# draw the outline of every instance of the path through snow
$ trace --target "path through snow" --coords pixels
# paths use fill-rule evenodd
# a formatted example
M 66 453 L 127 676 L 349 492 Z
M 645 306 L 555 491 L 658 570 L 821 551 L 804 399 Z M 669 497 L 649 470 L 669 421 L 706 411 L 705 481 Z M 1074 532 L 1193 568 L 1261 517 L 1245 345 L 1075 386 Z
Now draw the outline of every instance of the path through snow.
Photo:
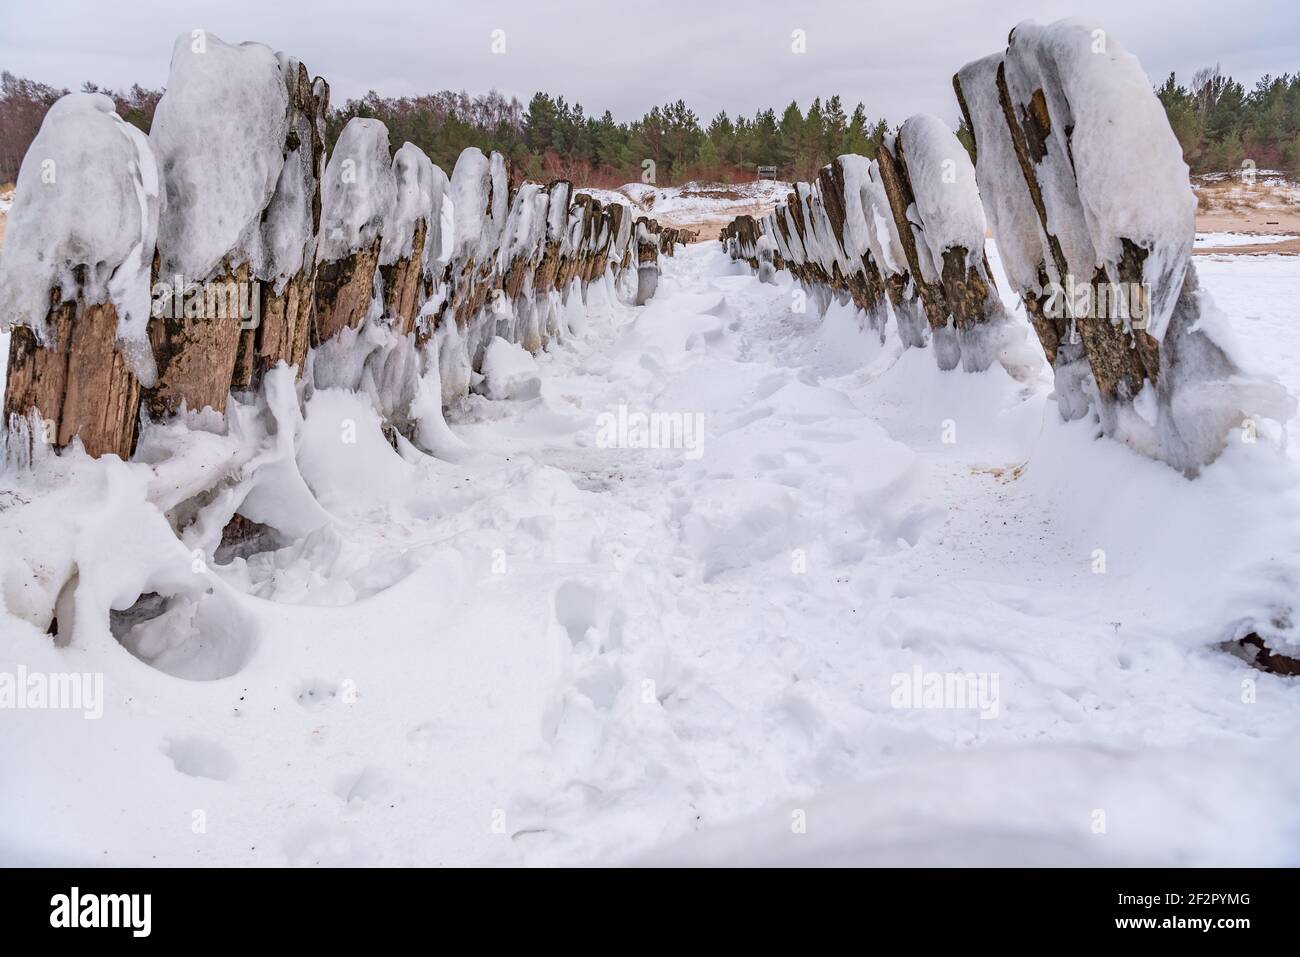
M 1292 547 L 1300 511 L 1266 444 L 1234 447 L 1196 483 L 1090 433 L 1087 423 L 1059 424 L 1046 380 L 1024 387 L 1001 373 L 938 373 L 929 352 L 873 342 L 847 308 L 797 315 L 788 276 L 764 286 L 709 242 L 669 259 L 654 302 L 640 310 L 594 300 L 589 335 L 540 358 L 541 397 L 521 400 L 468 399 L 448 416 L 463 447 L 444 461 L 392 452 L 361 395 L 324 391 L 310 401 L 298 462 L 336 527 L 282 550 L 213 570 L 231 585 L 251 654 L 236 674 L 206 681 L 168 676 L 120 648 L 58 648 L 12 617 L 0 623 L 0 666 L 105 671 L 105 718 L 13 712 L 0 739 L 0 860 L 118 864 L 511 863 L 662 861 L 1297 863 L 1297 689 L 1214 648 L 1237 597 L 1277 548 Z M 612 448 L 598 437 L 598 422 L 620 411 L 703 414 L 701 451 Z M 984 697 L 963 707 L 897 707 L 900 684 L 958 672 L 981 676 Z M 357 444 L 340 445 L 340 424 L 358 423 Z

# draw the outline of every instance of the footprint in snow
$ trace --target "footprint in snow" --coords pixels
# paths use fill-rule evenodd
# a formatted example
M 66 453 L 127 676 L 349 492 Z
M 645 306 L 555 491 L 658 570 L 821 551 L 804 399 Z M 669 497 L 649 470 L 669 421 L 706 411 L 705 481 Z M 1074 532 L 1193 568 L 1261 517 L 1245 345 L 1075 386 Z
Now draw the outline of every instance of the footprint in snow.
M 337 684 L 317 678 L 308 680 L 299 685 L 295 698 L 296 702 L 305 709 L 312 712 L 319 712 L 335 702 L 338 697 L 339 688 Z
M 234 757 L 223 747 L 213 742 L 194 737 L 167 740 L 161 750 L 171 759 L 176 770 L 185 775 L 223 781 L 227 780 L 233 775 L 236 765 Z

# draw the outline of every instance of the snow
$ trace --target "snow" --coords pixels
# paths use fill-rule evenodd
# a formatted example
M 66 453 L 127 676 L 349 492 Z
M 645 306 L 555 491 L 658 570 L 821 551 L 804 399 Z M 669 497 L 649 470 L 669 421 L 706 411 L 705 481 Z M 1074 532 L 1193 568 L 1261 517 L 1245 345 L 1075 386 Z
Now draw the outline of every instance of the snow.
M 1092 276 L 1083 249 L 1090 245 L 1114 282 L 1119 281 L 1117 264 L 1122 255 L 1121 239 L 1129 239 L 1150 251 L 1143 264 L 1143 278 L 1153 295 L 1147 331 L 1155 339 L 1163 339 L 1190 260 L 1197 207 L 1182 152 L 1149 79 L 1136 58 L 1122 48 L 1113 36 L 1084 21 L 1064 20 L 1045 26 L 1026 21 L 1013 30 L 1006 55 L 1009 84 L 1014 73 L 1020 79 L 1013 91 L 1019 104 L 1025 101 L 1037 71 L 1053 117 L 1054 171 L 1043 185 L 1050 223 L 1061 225 L 1062 239 L 1069 235 L 1074 248 L 1066 254 L 1075 276 Z M 1072 203 L 1062 195 L 1073 178 L 1088 242 L 1067 221 Z
M 434 164 L 419 147 L 408 142 L 399 148 L 393 158 L 392 167 L 396 190 L 396 199 L 390 215 L 383 226 L 380 265 L 390 265 L 413 254 L 413 239 L 419 222 L 431 223 L 435 217 L 435 204 L 440 219 L 442 190 L 442 182 L 436 178 Z M 427 242 L 421 251 L 422 262 L 429 246 Z
M 603 205 L 613 203 L 629 206 L 639 215 L 649 215 L 662 225 L 701 228 L 724 225 L 737 216 L 746 214 L 761 217 L 784 200 L 793 187 L 789 183 L 769 181 L 752 181 L 729 183 L 691 181 L 679 186 L 663 187 L 641 182 L 624 184 L 615 190 L 592 187 L 580 187 L 576 192 L 592 196 Z
M 271 281 L 277 294 L 281 294 L 287 281 L 313 262 L 318 238 L 313 216 L 319 173 L 325 162 L 325 155 L 313 156 L 310 149 L 314 131 L 323 141 L 324 129 L 312 130 L 318 119 L 294 109 L 289 119 L 298 142 L 285 156 L 274 194 L 266 210 L 261 228 L 265 261 L 256 271 L 258 278 Z M 277 59 L 287 84 L 296 84 L 300 78 L 300 62 L 285 53 L 277 53 Z
M 1292 396 L 1300 396 L 1300 339 L 1293 335 L 1294 315 L 1289 301 L 1296 278 L 1298 261 L 1296 256 L 1274 255 L 1260 256 L 1229 256 L 1197 257 L 1196 264 L 1201 283 L 1211 295 L 1231 308 L 1231 329 L 1239 343 L 1238 350 L 1265 374 L 1277 379 Z M 1289 447 L 1300 450 L 1300 418 L 1287 421 Z
M 146 332 L 150 313 L 150 275 L 158 229 L 160 201 L 159 170 L 145 134 L 118 118 L 112 100 L 103 94 L 68 94 L 52 105 L 20 168 L 12 209 L 8 212 L 5 251 L 0 260 L 0 329 L 16 324 L 30 327 L 44 344 L 50 342 L 46 319 L 53 289 L 64 301 L 81 295 L 89 305 L 111 300 L 118 314 L 117 337 L 129 365 L 145 387 L 153 385 L 157 370 Z M 84 282 L 80 284 L 73 270 L 84 266 Z
M 879 170 L 878 164 L 874 159 L 869 166 L 867 179 L 862 182 L 864 201 L 864 211 L 870 210 L 876 241 L 880 247 L 881 256 L 880 265 L 883 272 L 896 275 L 906 271 L 906 260 L 901 241 Z
M 1000 52 L 967 65 L 958 74 L 961 91 L 969 111 L 977 146 L 976 179 L 991 230 L 1001 252 L 1008 276 L 1016 292 L 1041 295 L 1038 271 L 1046 258 L 1040 220 L 1027 188 L 1022 186 L 1024 179 L 999 100 L 996 75 L 1004 56 Z
M 590 196 L 603 205 L 617 204 L 640 211 L 639 205 L 628 195 L 622 192 L 607 189 L 591 187 L 581 187 L 574 192 Z
M 540 184 L 524 183 L 516 194 L 504 229 L 503 240 L 498 251 L 497 271 L 504 273 L 517 258 L 529 259 L 539 257 L 544 244 L 549 206 L 549 197 Z
M 438 275 L 449 260 L 451 239 L 454 231 L 454 209 L 449 194 L 450 181 L 444 171 L 436 165 L 432 165 L 431 171 L 432 215 L 422 256 L 426 274 L 432 277 Z
M 1136 58 L 1104 31 L 1080 20 L 1064 20 L 1044 27 L 1030 22 L 1019 24 L 1012 34 L 1007 57 L 1033 59 L 1049 67 L 1056 84 L 1048 84 L 1048 96 L 1067 105 L 1053 113 L 1071 132 L 1069 137 L 1071 165 L 1092 245 L 1116 283 L 1121 238 L 1129 239 L 1149 250 L 1142 277 L 1154 293 L 1147 332 L 1158 340 L 1164 337 L 1190 259 L 1196 204 L 1181 149 L 1147 75 Z M 1054 128 L 1053 137 L 1059 140 L 1063 132 Z
M 982 254 L 986 230 L 986 224 L 973 165 L 964 147 L 943 121 L 929 114 L 917 114 L 906 120 L 900 131 L 900 139 L 923 230 L 923 241 L 928 246 L 933 263 L 941 269 L 945 250 L 960 246 L 967 251 L 968 265 L 974 265 Z
M 248 261 L 262 275 L 261 217 L 275 191 L 284 163 L 288 94 L 279 59 L 271 49 L 255 42 L 232 45 L 207 32 L 200 40 L 185 32 L 175 42 L 165 93 L 158 103 L 149 136 L 162 172 L 165 200 L 158 236 L 161 276 L 181 274 L 189 281 L 206 281 L 228 260 L 232 265 Z
M 1289 241 L 1296 239 L 1295 235 L 1275 235 L 1271 234 L 1259 235 L 1230 232 L 1218 232 L 1202 233 L 1198 232 L 1195 237 L 1194 246 L 1198 248 L 1224 248 L 1237 246 L 1271 244 Z
M 457 161 L 450 179 L 450 188 L 453 206 L 456 212 L 453 251 L 454 261 L 461 262 L 477 258 L 480 250 L 491 248 L 489 194 L 491 190 L 491 164 L 481 150 L 472 147 L 463 151 Z
M 536 362 L 530 353 L 521 346 L 495 336 L 486 349 L 483 361 L 484 392 L 490 399 L 505 400 L 521 400 L 537 398 L 540 394 L 541 385 Z
M 792 187 L 790 183 L 764 180 L 730 184 L 691 182 L 679 186 L 661 187 L 644 184 L 627 184 L 619 188 L 620 192 L 647 211 L 662 223 L 692 222 L 711 217 L 730 217 L 748 212 L 756 205 L 775 205 L 785 200 Z
M 343 127 L 322 177 L 321 237 L 318 249 L 319 261 L 336 261 L 372 246 L 379 237 L 384 226 L 395 214 L 397 202 L 397 183 L 390 158 L 388 132 L 383 123 L 373 119 L 354 117 Z
M 590 299 L 586 331 L 530 361 L 530 400 L 471 393 L 426 423 L 439 458 L 387 441 L 368 395 L 318 388 L 300 411 L 287 370 L 273 370 L 259 402 L 147 429 L 133 463 L 67 454 L 0 481 L 0 670 L 103 674 L 103 718 L 68 710 L 13 710 L 0 737 L 0 863 L 169 864 L 868 863 L 1295 864 L 1300 784 L 1294 759 L 1300 689 L 1215 647 L 1253 626 L 1280 647 L 1296 639 L 1288 613 L 1300 584 L 1300 445 L 1235 441 L 1195 481 L 1097 435 L 1094 421 L 1060 421 L 1047 377 L 1019 383 L 997 366 L 979 374 L 941 373 L 926 353 L 864 331 L 851 305 L 794 314 L 789 272 L 763 283 L 714 244 L 695 244 L 663 262 L 657 297 L 641 309 Z M 1232 310 L 1244 357 L 1297 381 L 1294 258 L 1204 262 L 1204 284 Z M 919 674 L 984 677 L 996 708 L 898 706 L 897 684 Z M 221 526 L 255 485 L 257 514 L 278 522 L 273 551 L 215 554 Z M 654 413 L 677 418 L 679 447 L 652 447 L 618 425 Z M 165 614 L 114 614 L 143 592 L 160 594 Z M 509 380 L 525 363 L 516 346 L 492 342 Z M 988 255 L 1008 308 L 1021 316 L 992 244 Z M 178 540 L 166 513 L 194 518 Z M 45 631 L 59 605 L 60 646 Z

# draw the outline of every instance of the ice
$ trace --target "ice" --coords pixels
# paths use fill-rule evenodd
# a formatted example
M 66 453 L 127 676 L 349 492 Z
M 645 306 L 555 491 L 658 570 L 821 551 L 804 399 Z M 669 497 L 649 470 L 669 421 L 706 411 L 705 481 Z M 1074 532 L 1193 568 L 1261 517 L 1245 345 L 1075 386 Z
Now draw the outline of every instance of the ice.
M 862 182 L 863 196 L 870 201 L 868 206 L 871 213 L 875 236 L 880 246 L 882 271 L 898 275 L 906 270 L 906 260 L 897 228 L 883 184 L 877 161 L 872 160 L 868 172 L 868 178 Z
M 997 70 L 1003 61 L 1003 54 L 999 53 L 971 63 L 959 71 L 960 87 L 969 112 L 977 147 L 976 177 L 980 196 L 1008 276 L 1016 292 L 1042 295 L 1038 269 L 1049 257 L 1045 249 L 1040 220 L 1031 200 L 998 97 Z
M 522 400 L 537 398 L 540 394 L 541 383 L 536 362 L 530 354 L 518 344 L 510 342 L 500 337 L 494 337 L 487 348 L 483 362 L 484 391 L 488 398 Z
M 431 279 L 440 275 L 450 257 L 450 243 L 454 228 L 454 216 L 453 205 L 449 195 L 449 180 L 443 169 L 432 164 L 431 191 L 433 201 L 430 225 L 422 257 L 426 273 Z
M 563 180 L 552 182 L 548 188 L 550 196 L 547 223 L 547 243 L 563 244 L 567 239 L 569 209 L 572 193 L 571 184 Z
M 493 151 L 489 158 L 490 188 L 489 223 L 485 224 L 479 258 L 483 259 L 500 244 L 510 206 L 510 179 L 504 156 L 500 152 Z
M 51 343 L 46 321 L 52 289 L 65 301 L 80 295 L 90 304 L 112 301 L 118 315 L 117 339 L 132 370 L 146 387 L 153 385 L 157 370 L 146 333 L 151 307 L 150 280 L 160 209 L 160 182 L 154 154 L 144 134 L 117 117 L 112 100 L 103 94 L 67 94 L 51 107 L 21 166 L 0 264 L 0 329 L 22 324 L 32 329 L 43 344 Z
M 491 166 L 488 159 L 479 149 L 471 147 L 461 153 L 451 175 L 450 188 L 455 215 L 455 226 L 453 244 L 453 260 L 460 263 L 475 259 L 486 242 L 490 249 L 490 218 Z
M 373 246 L 384 226 L 393 217 L 397 202 L 397 185 L 390 156 L 387 128 L 378 120 L 354 117 L 343 127 L 322 178 L 321 238 L 317 258 L 322 261 L 336 261 Z
M 434 164 L 420 148 L 407 141 L 393 156 L 392 167 L 396 190 L 396 199 L 390 215 L 384 225 L 379 265 L 389 265 L 414 254 L 413 242 L 418 223 L 424 221 L 429 227 L 436 219 L 440 224 L 443 183 L 436 178 Z M 420 252 L 422 264 L 427 262 L 426 251 L 431 248 L 427 234 Z
M 1059 242 L 1067 273 L 1077 282 L 1090 282 L 1098 262 L 1098 257 L 1088 230 L 1071 163 L 1071 145 L 1061 124 L 1056 122 L 1042 145 L 1043 154 L 1034 167 L 1035 176 L 1041 188 L 1046 215 L 1046 230 Z M 1065 103 L 1052 64 L 1038 57 L 1039 49 L 1027 40 L 1033 34 L 1031 30 L 1026 33 L 1026 42 L 1009 44 L 1004 59 L 1005 80 L 1013 104 L 1019 112 L 1030 102 L 1035 92 L 1042 90 L 1052 116 L 1069 116 L 1069 105 Z M 1055 258 L 1049 255 L 1046 260 L 1049 279 L 1063 286 L 1068 278 L 1060 274 Z M 1007 179 L 1003 189 L 1019 188 L 1020 180 Z
M 149 136 L 161 170 L 165 199 L 159 230 L 160 275 L 182 274 L 187 281 L 204 282 L 227 262 L 232 265 L 248 261 L 260 275 L 263 261 L 261 218 L 276 189 L 284 162 L 288 96 L 280 62 L 272 49 L 258 43 L 227 44 L 213 34 L 199 31 L 176 38 L 165 93 L 157 105 Z
M 360 388 L 319 388 L 299 396 L 287 367 L 270 370 L 264 395 L 147 428 L 135 461 L 90 460 L 72 448 L 0 488 L 0 669 L 104 675 L 103 713 L 6 710 L 0 744 L 0 860 L 37 863 L 282 865 L 287 864 L 887 863 L 1296 864 L 1293 829 L 1300 779 L 1288 755 L 1297 722 L 1286 679 L 1256 671 L 1217 645 L 1253 630 L 1278 647 L 1296 646 L 1300 464 L 1263 423 L 1256 442 L 1233 441 L 1193 481 L 1050 411 L 1051 380 L 1018 381 L 996 366 L 976 376 L 939 372 L 929 354 L 863 332 L 855 307 L 831 299 L 823 316 L 794 313 L 788 270 L 763 283 L 715 244 L 697 244 L 664 261 L 659 293 L 645 308 L 603 298 L 603 282 L 562 305 L 588 316 L 589 333 L 530 358 L 516 345 L 489 339 L 487 379 L 442 410 L 443 370 L 466 360 L 455 322 L 436 329 L 411 399 L 412 439 L 394 433 L 374 405 L 409 368 L 383 328 L 356 330 Z M 1239 323 L 1245 342 L 1214 341 L 1237 367 L 1296 374 L 1294 325 L 1277 290 L 1295 286 L 1290 261 L 1277 257 L 1203 271 L 1214 297 L 1263 318 Z M 261 812 L 198 835 L 156 826 L 198 787 Z M 987 680 L 984 708 L 897 702 L 895 690 L 920 675 Z M 276 527 L 243 549 L 219 545 L 235 508 Z M 988 257 L 1009 311 L 1018 308 L 991 244 Z M 1110 808 L 1104 841 L 1088 831 L 1093 808 Z M 524 401 L 489 394 L 512 381 L 528 384 Z M 793 811 L 803 811 L 808 831 L 791 838 Z M 42 796 L 79 793 L 95 798 L 51 803 Z
M 256 271 L 258 278 L 270 281 L 277 293 L 282 292 L 285 282 L 314 261 L 317 239 L 317 225 L 313 218 L 319 172 L 325 166 L 325 157 L 311 155 L 313 132 L 324 141 L 324 129 L 312 130 L 317 118 L 295 112 L 290 118 L 297 143 L 286 153 L 274 194 L 266 210 L 262 227 L 264 261 Z M 300 62 L 287 54 L 279 53 L 277 58 L 289 89 L 301 79 Z
M 504 274 L 517 259 L 530 259 L 539 256 L 544 242 L 549 208 L 549 198 L 541 185 L 533 183 L 524 183 L 516 194 L 509 213 L 498 252 L 497 269 Z
M 1147 332 L 1159 341 L 1164 336 L 1188 266 L 1193 241 L 1196 203 L 1181 150 L 1151 83 L 1137 59 L 1104 30 L 1080 20 L 1064 20 L 1044 27 L 1030 22 L 1019 24 L 1011 35 L 1008 58 L 1028 57 L 1048 65 L 1058 87 L 1049 83 L 1049 94 L 1058 92 L 1068 106 L 1057 114 L 1069 132 L 1069 155 L 1091 243 L 1114 282 L 1120 282 L 1116 265 L 1122 257 L 1121 239 L 1127 238 L 1149 251 L 1143 266 L 1143 278 L 1154 294 Z
M 932 262 L 941 268 L 945 251 L 959 246 L 966 251 L 968 265 L 974 265 L 982 259 L 986 225 L 973 165 L 965 148 L 942 120 L 927 114 L 911 116 L 903 125 L 899 135 L 923 230 L 922 239 L 928 248 Z
M 758 277 L 761 282 L 770 283 L 775 283 L 775 267 L 773 261 L 773 255 L 777 246 L 770 235 L 761 235 L 756 244 L 756 253 L 759 260 L 759 266 Z

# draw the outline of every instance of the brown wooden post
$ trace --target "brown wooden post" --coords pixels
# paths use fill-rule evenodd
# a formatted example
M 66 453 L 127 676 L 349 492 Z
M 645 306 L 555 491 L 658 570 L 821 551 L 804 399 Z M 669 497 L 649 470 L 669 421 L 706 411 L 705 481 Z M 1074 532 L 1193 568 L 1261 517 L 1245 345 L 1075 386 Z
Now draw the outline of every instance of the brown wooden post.
M 258 291 L 260 306 L 256 324 L 245 323 L 240 340 L 240 350 L 234 378 L 235 388 L 252 389 L 258 386 L 266 372 L 281 360 L 294 367 L 296 376 L 301 377 L 312 335 L 315 311 L 316 248 L 320 230 L 321 208 L 320 187 L 324 161 L 324 129 L 330 89 L 322 78 L 311 79 L 304 64 L 289 58 L 283 68 L 288 96 L 287 130 L 284 148 L 284 168 L 263 229 L 265 237 L 276 225 L 271 214 L 289 221 L 288 228 L 300 228 L 305 222 L 309 235 L 303 249 L 301 266 L 290 276 L 280 279 L 273 275 L 259 276 Z
M 147 269 L 128 274 L 130 260 L 116 264 L 98 262 L 104 251 L 61 242 L 60 248 L 35 248 L 38 243 L 50 241 L 45 225 L 92 204 L 98 193 L 112 192 L 148 198 L 138 219 L 130 208 L 113 227 L 139 230 L 139 263 L 153 260 L 160 196 L 149 192 L 143 168 L 155 162 L 146 137 L 118 117 L 108 96 L 78 93 L 62 97 L 50 108 L 21 168 L 9 224 L 4 286 L 15 298 L 0 305 L 12 326 L 2 409 L 8 457 L 17 465 L 30 464 L 44 446 L 59 451 L 78 439 L 91 457 L 112 454 L 129 459 L 137 437 L 140 385 L 135 371 L 150 372 L 139 355 L 132 364 L 121 350 L 118 307 L 107 288 L 110 283 L 130 287 L 130 299 L 146 309 L 149 298 Z M 89 149 L 114 179 L 78 177 L 76 167 Z M 48 276 L 48 288 L 33 288 Z M 135 317 L 141 330 L 148 316 Z M 70 282 L 58 277 L 66 268 Z
M 1026 186 L 1039 216 L 1058 284 L 1064 284 L 1071 272 L 1059 239 L 1050 229 L 1038 168 L 1048 157 L 1046 144 L 1052 132 L 1052 120 L 1042 88 L 1035 89 L 1026 102 L 1016 103 L 1007 84 L 1005 62 L 999 65 L 996 76 L 1000 102 Z M 1088 362 L 1099 390 L 1107 400 L 1116 401 L 1123 392 L 1133 396 L 1141 389 L 1146 373 L 1140 353 L 1129 346 L 1124 331 L 1107 321 L 1095 321 L 1086 318 L 1074 321 L 1074 330 L 1082 339 Z M 1079 282 L 1091 282 L 1094 276 L 1074 277 Z M 1064 305 L 1067 310 L 1073 305 L 1067 301 Z
M 127 365 L 116 345 L 117 311 L 111 303 L 89 305 L 79 298 L 52 306 L 46 320 L 52 337 L 48 345 L 41 345 L 32 329 L 16 325 L 11 334 L 3 412 L 11 443 L 18 442 L 24 447 L 9 449 L 22 461 L 31 461 L 39 445 L 48 442 L 60 450 L 79 438 L 89 456 L 112 454 L 129 459 L 135 445 L 140 389 L 139 382 Z
M 907 215 L 908 208 L 914 203 L 915 199 L 907 170 L 906 160 L 901 140 L 896 138 L 893 151 L 883 143 L 877 156 L 882 181 L 912 279 L 932 330 L 946 328 L 948 321 L 949 311 L 942 285 L 927 279 L 923 273 L 912 225 Z

